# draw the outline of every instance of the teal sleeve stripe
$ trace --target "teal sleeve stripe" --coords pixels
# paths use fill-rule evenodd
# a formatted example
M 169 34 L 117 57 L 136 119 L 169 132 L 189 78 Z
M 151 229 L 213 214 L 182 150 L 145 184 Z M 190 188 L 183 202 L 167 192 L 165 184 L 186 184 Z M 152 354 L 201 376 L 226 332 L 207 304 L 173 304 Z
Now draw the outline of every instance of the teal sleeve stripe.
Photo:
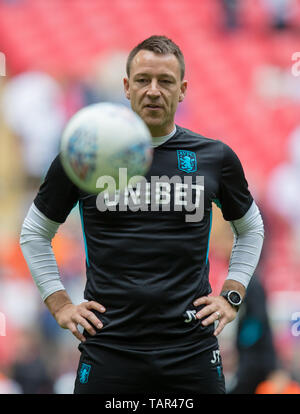
M 207 246 L 206 262 L 207 264 L 209 252 L 209 246 L 211 233 L 212 223 L 212 210 L 211 208 L 210 215 L 210 223 L 209 232 Z
M 90 266 L 89 263 L 88 251 L 87 246 L 86 237 L 84 229 L 84 223 L 83 216 L 82 203 L 83 202 L 79 201 L 79 208 L 81 220 L 83 235 L 85 249 L 86 261 L 88 267 Z

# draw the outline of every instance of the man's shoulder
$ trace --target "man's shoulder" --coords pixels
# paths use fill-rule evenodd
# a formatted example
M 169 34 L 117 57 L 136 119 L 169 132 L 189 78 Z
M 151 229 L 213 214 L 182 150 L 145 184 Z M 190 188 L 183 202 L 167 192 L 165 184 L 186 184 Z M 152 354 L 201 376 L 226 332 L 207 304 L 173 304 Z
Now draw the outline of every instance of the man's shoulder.
M 216 138 L 208 137 L 184 127 L 176 125 L 178 138 L 182 138 L 189 141 L 197 142 L 202 143 L 206 143 L 206 144 L 218 147 L 227 147 L 227 145 L 221 140 Z

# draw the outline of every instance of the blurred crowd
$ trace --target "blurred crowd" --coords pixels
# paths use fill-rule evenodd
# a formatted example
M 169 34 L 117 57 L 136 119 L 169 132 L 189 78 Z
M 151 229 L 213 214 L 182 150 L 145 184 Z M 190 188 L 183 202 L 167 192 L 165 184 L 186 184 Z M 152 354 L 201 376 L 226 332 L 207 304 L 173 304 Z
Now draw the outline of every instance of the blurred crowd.
M 0 324 L 0 394 L 38 393 L 72 393 L 79 356 L 78 342 L 69 332 L 60 329 L 42 301 L 30 275 L 19 246 L 19 235 L 22 222 L 52 160 L 58 152 L 61 134 L 68 119 L 83 106 L 102 101 L 112 101 L 130 105 L 124 96 L 122 82 L 127 54 L 122 50 L 115 50 L 96 61 L 88 75 L 81 79 L 64 76 L 56 77 L 44 71 L 31 70 L 11 76 L 0 77 Z M 289 268 L 298 269 L 300 264 L 300 198 L 299 194 L 300 170 L 300 126 L 294 125 L 286 139 L 281 163 L 276 166 L 267 179 L 266 192 L 262 195 L 259 190 L 261 183 L 252 182 L 265 222 L 266 238 L 262 259 L 237 320 L 220 335 L 220 342 L 229 393 L 300 393 L 300 325 L 291 335 L 292 314 L 300 311 L 300 284 L 296 285 L 294 291 L 273 291 L 272 281 L 265 276 L 279 260 L 276 255 L 279 250 L 289 264 Z M 85 258 L 79 213 L 76 206 L 65 223 L 60 228 L 52 244 L 63 281 L 72 300 L 76 303 L 82 302 L 85 282 Z M 210 256 L 213 293 L 217 294 L 225 277 L 232 244 L 232 234 L 229 224 L 223 221 L 219 210 L 215 207 Z M 299 28 L 290 17 L 294 0 L 263 0 L 264 6 L 271 17 L 271 29 L 276 31 L 295 30 Z M 237 0 L 220 0 L 223 8 L 222 28 L 238 35 L 243 26 L 239 19 L 239 8 L 242 2 Z M 179 123 L 184 119 L 187 110 L 183 105 L 178 114 Z M 283 270 L 283 277 L 290 277 Z M 13 0 L 0 0 L 4 3 Z
M 42 302 L 30 275 L 19 246 L 19 235 L 22 222 L 51 162 L 58 153 L 62 131 L 68 119 L 83 106 L 102 101 L 113 101 L 128 105 L 123 93 L 122 84 L 126 59 L 124 52 L 116 51 L 101 59 L 101 64 L 97 64 L 87 79 L 74 81 L 70 79 L 57 79 L 45 72 L 35 71 L 28 71 L 12 77 L 0 78 L 1 120 L 1 205 L 0 294 L 0 311 L 5 317 L 5 327 L 0 338 L 0 393 L 72 393 L 79 355 L 77 340 L 68 332 L 63 331 L 57 324 Z M 66 221 L 61 227 L 53 242 L 53 247 L 64 284 L 74 303 L 80 303 L 83 299 L 83 293 L 85 282 L 85 260 L 80 220 L 78 211 L 75 207 Z
M 270 18 L 270 28 L 276 30 L 284 30 L 293 27 L 293 23 L 292 25 L 291 22 L 293 15 L 295 4 L 295 0 L 262 0 L 263 6 Z M 237 0 L 220 0 L 223 6 L 224 12 L 224 25 L 226 29 L 233 30 L 239 28 L 241 23 L 239 19 L 239 11 L 240 7 L 243 7 L 243 1 Z

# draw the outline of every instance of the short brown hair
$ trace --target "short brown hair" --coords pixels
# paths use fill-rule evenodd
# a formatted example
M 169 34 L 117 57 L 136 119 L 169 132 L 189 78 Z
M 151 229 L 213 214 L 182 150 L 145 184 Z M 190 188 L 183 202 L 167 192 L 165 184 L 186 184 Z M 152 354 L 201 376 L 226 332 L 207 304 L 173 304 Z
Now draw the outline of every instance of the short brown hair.
M 126 70 L 128 78 L 130 75 L 130 69 L 131 63 L 133 59 L 138 52 L 142 50 L 146 50 L 151 51 L 155 53 L 164 55 L 169 54 L 174 54 L 178 60 L 180 65 L 181 80 L 183 80 L 185 72 L 185 64 L 184 57 L 179 47 L 170 39 L 164 36 L 153 35 L 140 43 L 131 51 L 127 59 Z

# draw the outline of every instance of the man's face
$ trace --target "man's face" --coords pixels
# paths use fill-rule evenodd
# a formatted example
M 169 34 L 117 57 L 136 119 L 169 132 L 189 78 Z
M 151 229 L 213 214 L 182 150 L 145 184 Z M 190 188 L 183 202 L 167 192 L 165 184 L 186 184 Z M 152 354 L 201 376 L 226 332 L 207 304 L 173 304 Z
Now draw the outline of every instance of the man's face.
M 175 55 L 171 54 L 165 55 L 157 54 L 153 52 L 145 50 L 141 50 L 135 56 L 131 63 L 130 72 L 130 77 L 124 79 L 124 85 L 126 97 L 130 100 L 132 109 L 145 121 L 153 136 L 161 136 L 166 135 L 174 130 L 174 119 L 176 110 L 179 102 L 183 101 L 185 94 L 187 85 L 187 81 L 181 81 L 180 70 L 180 65 Z

